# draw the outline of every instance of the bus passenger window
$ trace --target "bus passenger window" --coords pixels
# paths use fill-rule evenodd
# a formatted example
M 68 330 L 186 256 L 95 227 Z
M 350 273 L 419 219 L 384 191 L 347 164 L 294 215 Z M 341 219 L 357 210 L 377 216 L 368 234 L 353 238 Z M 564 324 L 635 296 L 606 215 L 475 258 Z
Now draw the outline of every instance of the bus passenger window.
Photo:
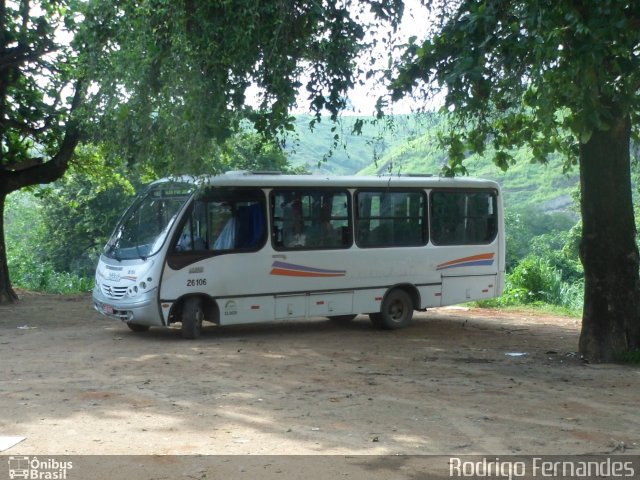
M 218 207 L 217 224 L 215 239 L 213 246 L 213 250 L 250 250 L 261 246 L 263 240 L 266 232 L 266 223 L 262 203 L 254 202 L 239 202 L 234 204 Z M 221 229 L 219 225 L 223 225 Z
M 351 245 L 351 239 L 349 217 L 349 202 L 348 193 L 331 189 L 317 189 L 311 190 L 297 189 L 295 190 L 279 190 L 273 193 L 271 201 L 273 233 L 273 244 L 276 249 L 301 249 L 346 248 Z
M 359 191 L 356 195 L 357 200 L 356 225 L 357 236 L 356 241 L 360 247 L 420 246 L 427 244 L 426 213 L 426 195 L 422 190 L 406 191 L 394 191 L 385 189 L 378 191 Z
M 431 237 L 434 244 L 441 245 L 463 245 L 491 243 L 495 239 L 497 232 L 497 199 L 494 192 L 480 191 L 476 192 L 468 191 L 434 191 L 431 195 Z

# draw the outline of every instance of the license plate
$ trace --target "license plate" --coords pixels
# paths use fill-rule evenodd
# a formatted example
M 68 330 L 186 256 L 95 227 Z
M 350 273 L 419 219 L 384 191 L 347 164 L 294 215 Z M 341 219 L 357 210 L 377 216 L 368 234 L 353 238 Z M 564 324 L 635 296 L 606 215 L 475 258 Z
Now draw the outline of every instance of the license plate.
M 110 305 L 105 305 L 107 304 L 103 305 L 103 311 L 108 314 L 114 314 L 114 307 Z

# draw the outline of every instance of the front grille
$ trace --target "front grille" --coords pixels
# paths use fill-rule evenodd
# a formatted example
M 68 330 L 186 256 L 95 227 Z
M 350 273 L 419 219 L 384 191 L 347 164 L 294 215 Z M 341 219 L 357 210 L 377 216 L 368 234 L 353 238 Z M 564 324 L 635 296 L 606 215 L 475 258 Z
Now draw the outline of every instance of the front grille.
M 101 287 L 102 292 L 106 297 L 114 299 L 119 299 L 123 298 L 127 291 L 127 287 L 114 286 L 107 284 L 102 284 Z

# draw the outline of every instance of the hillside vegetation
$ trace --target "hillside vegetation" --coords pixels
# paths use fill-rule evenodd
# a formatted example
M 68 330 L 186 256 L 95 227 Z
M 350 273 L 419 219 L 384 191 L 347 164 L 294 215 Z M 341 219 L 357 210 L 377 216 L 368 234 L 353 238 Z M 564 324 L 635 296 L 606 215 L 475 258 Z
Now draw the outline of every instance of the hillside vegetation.
M 296 118 L 294 133 L 287 138 L 286 149 L 290 163 L 295 167 L 304 167 L 308 172 L 341 175 L 349 175 L 354 174 L 385 157 L 389 152 L 424 132 L 424 125 L 419 119 L 411 116 L 394 117 L 393 125 L 384 120 L 366 119 L 362 126 L 361 135 L 353 131 L 358 118 L 353 116 L 343 116 L 336 126 L 328 120 L 324 120 L 310 128 L 312 117 L 303 115 Z
M 298 117 L 295 135 L 288 142 L 289 161 L 295 166 L 301 166 L 312 172 L 342 175 L 352 174 L 421 173 L 438 175 L 447 160 L 446 152 L 438 146 L 437 135 L 440 122 L 436 114 L 429 116 L 399 116 L 387 121 L 368 119 L 364 124 L 361 135 L 351 133 L 357 117 L 343 117 L 339 126 L 335 127 L 329 121 L 316 124 L 313 130 L 309 130 L 310 117 Z M 504 172 L 495 166 L 490 159 L 490 150 L 485 157 L 471 156 L 465 162 L 470 175 L 497 180 L 505 191 L 505 204 L 509 207 L 522 208 L 531 207 L 544 212 L 572 210 L 572 196 L 578 185 L 578 171 L 563 173 L 560 158 L 552 158 L 547 165 L 531 164 L 529 154 L 524 148 L 516 153 L 517 162 Z M 336 134 L 341 136 L 336 148 L 330 150 Z

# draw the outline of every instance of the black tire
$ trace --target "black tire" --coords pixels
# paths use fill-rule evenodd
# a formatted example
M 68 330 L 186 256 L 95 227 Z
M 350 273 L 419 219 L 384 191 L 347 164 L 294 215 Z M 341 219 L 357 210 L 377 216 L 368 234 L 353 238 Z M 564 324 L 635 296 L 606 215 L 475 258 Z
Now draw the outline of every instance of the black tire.
M 188 298 L 185 302 L 182 312 L 182 325 L 181 330 L 183 339 L 197 339 L 201 334 L 204 317 L 204 311 L 201 300 L 198 298 Z
M 372 323 L 378 328 L 389 330 L 402 328 L 408 326 L 412 321 L 414 306 L 411 296 L 405 291 L 401 289 L 393 289 L 385 297 L 382 303 L 380 312 L 372 313 L 369 316 Z
M 132 331 L 138 333 L 145 332 L 149 330 L 151 326 L 132 323 L 127 323 L 128 328 Z
M 347 315 L 340 315 L 330 316 L 328 317 L 330 321 L 337 323 L 344 323 L 349 322 L 355 319 L 358 315 L 356 314 L 349 314 Z

